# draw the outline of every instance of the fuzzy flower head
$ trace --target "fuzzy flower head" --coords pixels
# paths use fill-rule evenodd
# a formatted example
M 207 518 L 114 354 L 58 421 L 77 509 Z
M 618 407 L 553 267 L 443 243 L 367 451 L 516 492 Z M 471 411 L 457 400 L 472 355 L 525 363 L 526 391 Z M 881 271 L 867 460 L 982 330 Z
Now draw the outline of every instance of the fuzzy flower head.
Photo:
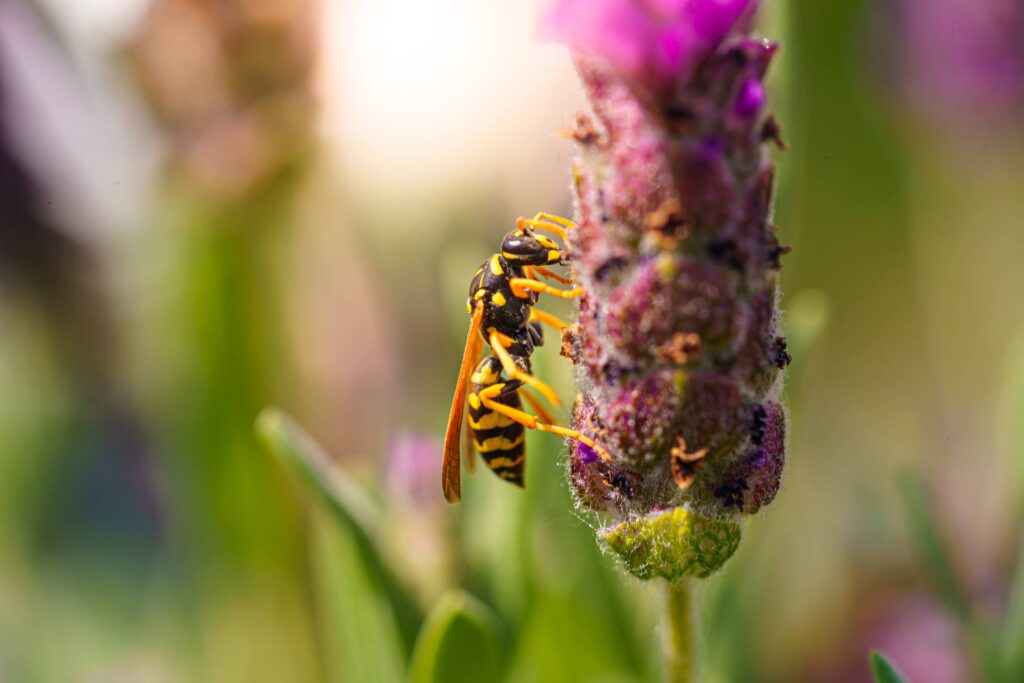
M 568 473 L 580 504 L 606 514 L 615 522 L 600 535 L 630 573 L 641 578 L 705 577 L 728 559 L 739 542 L 740 520 L 771 502 L 779 489 L 785 456 L 786 413 L 779 400 L 783 370 L 790 360 L 779 326 L 778 272 L 785 249 L 778 243 L 770 215 L 774 168 L 766 143 L 779 141 L 778 127 L 768 111 L 763 79 L 777 46 L 747 35 L 753 2 L 736 0 L 560 0 L 548 15 L 548 33 L 559 36 L 572 50 L 591 110 L 578 116 L 573 134 L 579 149 L 573 168 L 577 226 L 568 237 L 576 275 L 584 290 L 576 325 L 564 335 L 565 354 L 576 364 L 579 393 L 573 427 L 601 444 L 612 457 L 607 463 L 583 443 L 572 446 Z
M 542 32 L 546 37 L 567 45 L 576 53 L 600 59 L 624 74 L 665 84 L 672 82 L 720 44 L 752 11 L 757 0 L 560 0 L 551 5 L 542 22 Z

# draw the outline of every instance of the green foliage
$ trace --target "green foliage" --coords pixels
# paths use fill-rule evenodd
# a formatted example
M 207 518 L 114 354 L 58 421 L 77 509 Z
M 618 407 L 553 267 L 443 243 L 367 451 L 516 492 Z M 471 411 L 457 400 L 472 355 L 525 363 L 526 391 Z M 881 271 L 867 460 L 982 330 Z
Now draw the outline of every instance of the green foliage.
M 410 680 L 414 683 L 489 681 L 497 679 L 500 665 L 499 630 L 497 618 L 488 607 L 461 590 L 451 590 L 440 598 L 426 619 L 414 649 L 410 671 Z
M 917 550 L 922 567 L 928 576 L 934 591 L 946 608 L 958 621 L 968 643 L 980 680 L 997 683 L 1021 680 L 1015 675 L 1013 655 L 1016 642 L 1006 648 L 1007 638 L 1017 628 L 1014 603 L 1020 596 L 1013 596 L 1008 617 L 1001 632 L 975 609 L 952 561 L 950 551 L 943 541 L 933 515 L 922 483 L 916 475 L 906 473 L 899 482 L 912 540 Z
M 910 537 L 920 558 L 921 565 L 927 573 L 937 594 L 951 612 L 962 622 L 969 617 L 970 607 L 966 593 L 958 577 L 948 551 L 939 533 L 928 505 L 920 478 L 908 473 L 900 478 L 899 485 L 909 527 Z
M 1001 639 L 1003 668 L 1011 680 L 1024 680 L 1024 545 L 1023 543 L 1017 559 L 1016 571 L 1011 587 L 1006 616 Z
M 1015 338 L 1006 370 L 1002 401 L 1004 405 L 1001 415 L 1009 451 L 1016 458 L 1011 467 L 1011 477 L 1020 482 L 1024 473 L 1024 329 Z M 1011 581 L 1007 610 L 1001 634 L 1001 666 L 1008 680 L 1024 680 L 1024 540 L 1021 540 L 1017 553 L 1015 573 Z M 1017 509 L 1024 509 L 1024 501 L 1019 501 Z M 1017 495 L 1023 494 L 1018 485 Z
M 739 524 L 732 521 L 706 518 L 691 510 L 678 507 L 656 514 L 638 520 L 624 522 L 603 533 L 603 541 L 620 559 L 628 572 L 641 579 L 660 577 L 670 580 L 686 577 L 704 578 L 718 569 L 732 556 L 739 544 L 741 533 Z
M 875 683 L 905 683 L 906 679 L 888 659 L 885 655 L 878 651 L 872 651 L 870 655 L 870 664 Z
M 347 536 L 352 551 L 358 554 L 361 563 L 376 588 L 393 608 L 405 652 L 410 652 L 422 613 L 411 596 L 383 559 L 376 540 L 379 536 L 380 511 L 368 495 L 339 468 L 334 467 L 320 446 L 289 417 L 276 409 L 268 408 L 261 413 L 256 422 L 256 431 L 263 443 L 290 469 L 294 472 L 331 514 L 332 518 Z M 357 571 L 354 564 L 346 565 Z
M 341 683 L 345 681 L 399 681 L 404 675 L 404 646 L 388 593 L 382 589 L 371 563 L 352 531 L 319 514 L 314 525 L 313 566 L 319 615 L 323 628 L 322 643 L 326 656 L 331 680 Z
M 465 581 L 483 600 L 455 588 L 443 594 L 425 619 L 376 541 L 383 532 L 383 511 L 291 418 L 272 408 L 261 413 L 255 429 L 263 442 L 295 474 L 315 502 L 313 552 L 317 610 L 328 667 L 334 680 L 401 680 L 407 672 L 413 681 L 508 680 L 646 680 L 652 677 L 656 645 L 648 642 L 652 624 L 640 625 L 635 603 L 639 595 L 628 596 L 611 563 L 603 558 L 593 539 L 593 530 L 564 511 L 571 508 L 571 498 L 557 478 L 557 440 L 531 433 L 531 457 L 537 466 L 528 470 L 527 492 L 511 488 L 485 471 L 468 477 L 464 504 L 452 509 L 462 531 L 457 534 L 460 557 L 469 549 L 474 560 Z

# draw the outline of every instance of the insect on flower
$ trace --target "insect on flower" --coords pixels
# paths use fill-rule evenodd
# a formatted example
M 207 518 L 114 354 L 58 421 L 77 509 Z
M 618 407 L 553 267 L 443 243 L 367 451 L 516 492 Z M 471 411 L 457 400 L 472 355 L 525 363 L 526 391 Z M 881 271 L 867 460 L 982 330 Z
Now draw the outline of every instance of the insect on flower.
M 477 269 L 470 283 L 467 312 L 472 316 L 448 421 L 443 451 L 442 486 L 447 501 L 457 503 L 461 496 L 460 441 L 465 405 L 469 403 L 467 435 L 473 446 L 467 449 L 468 462 L 472 464 L 472 448 L 479 452 L 488 468 L 504 480 L 523 487 L 525 463 L 525 428 L 536 429 L 576 439 L 594 449 L 605 461 L 611 457 L 590 438 L 573 429 L 557 425 L 530 389 L 534 390 L 555 406 L 561 403 L 551 387 L 531 374 L 530 358 L 535 347 L 543 342 L 542 323 L 560 331 L 568 325 L 552 314 L 535 308 L 541 293 L 569 300 L 583 294 L 583 288 L 559 289 L 536 278 L 543 277 L 571 286 L 574 282 L 549 270 L 547 266 L 567 264 L 566 252 L 555 241 L 537 231 L 547 231 L 563 239 L 575 224 L 564 218 L 539 212 L 533 219 L 517 219 L 517 229 L 504 236 L 499 253 L 494 254 Z M 534 416 L 522 410 L 522 398 L 538 413 Z M 490 346 L 490 353 L 477 363 L 485 344 Z

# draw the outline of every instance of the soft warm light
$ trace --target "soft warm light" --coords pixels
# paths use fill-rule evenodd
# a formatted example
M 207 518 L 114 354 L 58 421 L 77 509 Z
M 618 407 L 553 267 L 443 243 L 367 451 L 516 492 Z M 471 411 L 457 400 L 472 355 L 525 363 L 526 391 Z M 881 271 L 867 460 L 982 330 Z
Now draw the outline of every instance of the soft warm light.
M 575 110 L 579 100 L 568 57 L 560 47 L 539 44 L 535 36 L 536 7 L 531 3 L 509 1 L 480 3 L 469 0 L 438 0 L 429 4 L 412 0 L 355 0 L 327 4 L 324 43 L 324 126 L 350 181 L 420 195 L 475 178 L 480 173 L 494 173 L 494 168 L 521 158 L 535 158 L 562 120 Z M 554 162 L 551 171 L 565 171 Z

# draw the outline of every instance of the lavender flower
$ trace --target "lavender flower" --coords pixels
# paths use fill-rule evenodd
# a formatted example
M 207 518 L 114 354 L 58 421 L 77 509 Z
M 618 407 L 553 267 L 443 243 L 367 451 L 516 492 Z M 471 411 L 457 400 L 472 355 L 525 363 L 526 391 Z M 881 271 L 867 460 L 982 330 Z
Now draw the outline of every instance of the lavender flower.
M 435 439 L 420 433 L 403 431 L 393 439 L 389 446 L 384 472 L 384 489 L 393 505 L 409 509 L 419 514 L 425 512 L 436 512 L 439 502 L 436 493 L 437 453 L 441 451 L 441 446 Z
M 985 117 L 1016 122 L 1024 102 L 1024 5 L 1018 0 L 888 0 L 897 13 L 896 21 L 890 21 L 888 39 L 895 44 L 903 74 L 900 92 L 906 94 L 912 107 L 927 118 L 947 119 L 954 125 L 966 119 Z
M 753 0 L 561 0 L 548 13 L 544 32 L 571 46 L 592 112 L 578 115 L 573 133 L 579 152 L 573 169 L 579 226 L 569 237 L 577 275 L 585 290 L 576 327 L 565 337 L 565 352 L 576 365 L 581 397 L 575 409 L 574 427 L 604 444 L 614 457 L 610 466 L 581 444 L 573 448 L 569 473 L 580 503 L 620 520 L 601 535 L 633 574 L 642 577 L 706 576 L 727 560 L 739 542 L 739 516 L 754 513 L 776 496 L 783 467 L 786 415 L 778 400 L 784 368 L 790 360 L 778 328 L 778 272 L 782 253 L 770 217 L 774 170 L 764 143 L 779 140 L 777 124 L 767 112 L 763 78 L 777 46 L 748 36 Z

